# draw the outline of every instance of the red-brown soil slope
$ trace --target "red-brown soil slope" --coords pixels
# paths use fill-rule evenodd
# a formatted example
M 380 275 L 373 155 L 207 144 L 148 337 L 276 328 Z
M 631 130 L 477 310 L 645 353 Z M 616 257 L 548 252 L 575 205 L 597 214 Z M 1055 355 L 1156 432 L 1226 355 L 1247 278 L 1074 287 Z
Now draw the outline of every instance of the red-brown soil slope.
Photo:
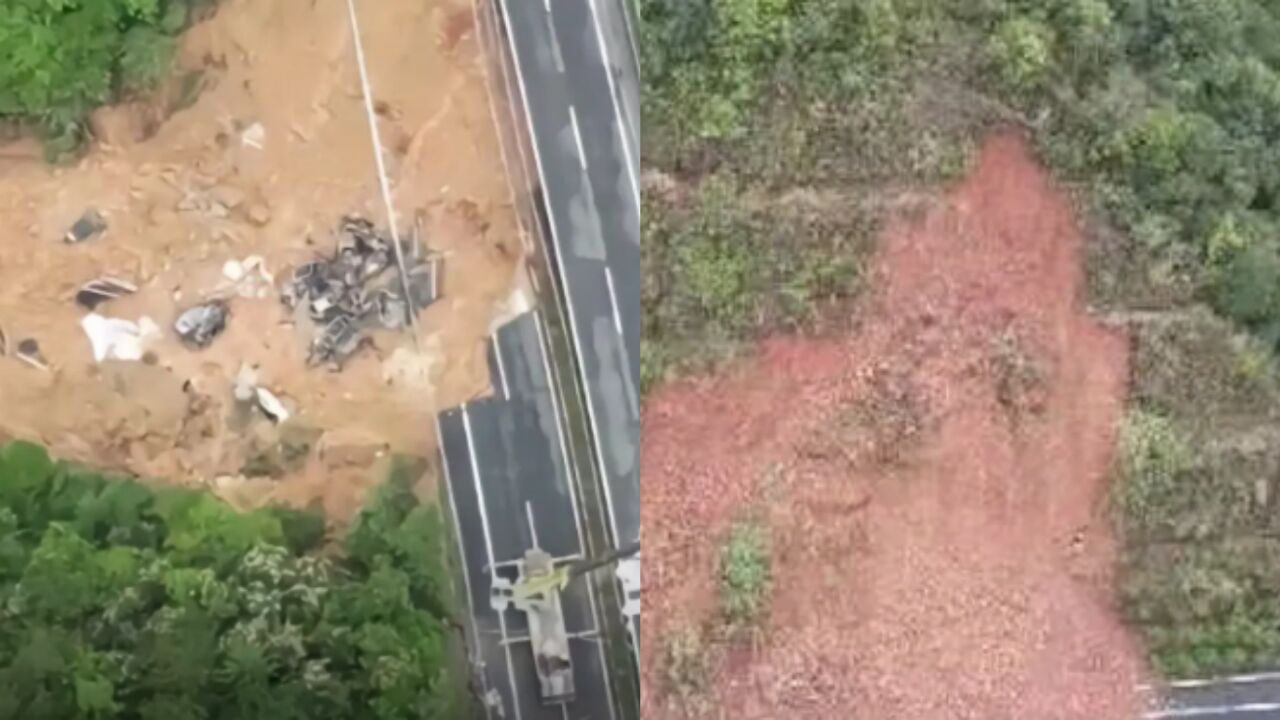
M 777 339 L 764 343 L 756 356 L 714 378 L 673 383 L 652 394 L 645 409 L 643 458 L 646 591 L 645 717 L 998 719 L 1005 718 L 1128 720 L 1139 712 L 1133 688 L 1143 672 L 1137 649 L 1114 611 L 1109 583 L 1115 547 L 1106 517 L 1107 479 L 1127 378 L 1127 341 L 1090 318 L 1083 306 L 1082 240 L 1067 198 L 1037 165 L 1022 138 L 1004 133 L 987 142 L 967 180 L 922 215 L 888 227 L 875 268 L 875 290 L 858 312 L 863 318 L 848 337 L 824 340 Z M 715 627 L 717 539 L 742 511 L 757 511 L 771 527 L 774 577 L 769 613 L 755 642 L 707 643 L 713 670 L 701 703 L 679 703 L 667 692 L 662 650 L 673 627 Z

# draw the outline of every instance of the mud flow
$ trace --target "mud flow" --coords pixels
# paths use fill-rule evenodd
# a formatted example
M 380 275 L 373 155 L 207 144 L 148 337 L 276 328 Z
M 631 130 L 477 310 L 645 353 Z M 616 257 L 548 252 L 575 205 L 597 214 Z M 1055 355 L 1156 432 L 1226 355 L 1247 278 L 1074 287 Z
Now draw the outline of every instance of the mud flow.
M 644 657 L 646 718 L 833 718 L 850 716 L 906 720 L 1019 718 L 1124 720 L 1141 714 L 1135 686 L 1143 680 L 1143 660 L 1113 606 L 1110 575 L 1115 553 L 1106 511 L 1107 481 L 1128 373 L 1127 340 L 1098 323 L 1084 308 L 1080 234 L 1068 202 L 1017 135 L 996 135 L 985 144 L 966 180 L 915 217 L 890 218 L 874 267 L 875 284 L 848 336 L 821 339 L 773 338 L 753 358 L 715 378 L 678 382 L 653 393 L 645 409 L 643 520 L 646 534 L 646 647 L 664 648 Z M 754 514 L 773 538 L 768 614 L 754 637 L 725 641 L 717 633 L 717 540 L 743 514 Z M 664 659 L 680 636 L 699 637 L 701 695 L 683 703 Z
M 378 183 L 345 2 L 338 0 L 224 0 L 214 15 L 186 33 L 174 79 L 152 99 L 99 110 L 93 117 L 94 145 L 75 166 L 49 167 L 33 140 L 16 140 L 0 148 L 0 326 L 7 341 L 0 362 L 0 435 L 41 441 L 61 456 L 162 481 L 210 487 L 242 508 L 272 502 L 321 506 L 336 520 L 348 517 L 392 453 L 433 453 L 435 411 L 489 391 L 483 342 L 518 288 L 521 249 L 468 1 L 383 0 L 361 4 L 361 29 L 380 131 L 409 272 L 430 286 L 413 328 L 403 327 L 405 305 Z M 293 296 L 297 269 L 335 258 L 345 246 L 372 276 L 355 292 L 332 294 L 337 308 Z M 348 335 L 330 322 L 344 312 L 362 323 Z

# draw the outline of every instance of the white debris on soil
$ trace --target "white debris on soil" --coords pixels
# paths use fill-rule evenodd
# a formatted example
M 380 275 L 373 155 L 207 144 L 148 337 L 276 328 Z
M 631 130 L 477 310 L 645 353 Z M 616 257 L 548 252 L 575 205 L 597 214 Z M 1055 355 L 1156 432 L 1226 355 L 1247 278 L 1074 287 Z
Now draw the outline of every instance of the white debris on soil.
M 285 403 L 272 391 L 260 385 L 260 376 L 257 368 L 246 363 L 240 366 L 235 378 L 233 388 L 233 396 L 240 403 L 254 403 L 269 419 L 278 424 L 287 421 L 292 415 Z
M 95 362 L 107 360 L 138 361 L 146 354 L 148 344 L 160 336 L 160 328 L 151 318 L 144 316 L 135 322 L 121 319 L 105 317 L 96 313 L 91 313 L 81 319 L 81 326 L 90 341 Z
M 223 267 L 223 274 L 226 279 L 234 283 L 238 282 L 244 278 L 247 272 L 242 263 L 235 260 L 228 260 Z
M 218 288 L 216 292 L 233 292 L 241 297 L 263 299 L 274 294 L 275 276 L 268 271 L 264 259 L 256 254 L 240 260 L 231 259 L 225 262 L 222 269 L 222 274 L 226 282 Z
M 272 420 L 277 423 L 282 423 L 288 420 L 291 415 L 281 400 L 275 396 L 272 392 L 262 387 L 257 387 L 255 391 L 258 405 L 261 410 Z
M 247 364 L 242 364 L 239 369 L 236 376 L 233 390 L 233 394 L 236 399 L 241 402 L 249 402 L 254 399 L 258 381 L 258 374 L 255 368 Z
M 490 328 L 491 333 L 496 332 L 502 325 L 532 309 L 535 303 L 530 289 L 521 285 L 517 285 L 503 303 L 497 307 Z
M 266 139 L 266 131 L 264 126 L 259 122 L 255 122 L 244 129 L 241 133 L 241 139 L 242 145 L 259 150 L 264 150 Z

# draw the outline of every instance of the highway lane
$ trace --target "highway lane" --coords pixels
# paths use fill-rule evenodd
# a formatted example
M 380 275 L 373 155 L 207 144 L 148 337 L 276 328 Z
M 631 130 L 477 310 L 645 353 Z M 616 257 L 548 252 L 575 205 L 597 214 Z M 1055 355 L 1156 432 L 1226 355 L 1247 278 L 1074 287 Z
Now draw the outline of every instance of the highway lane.
M 1207 720 L 1280 720 L 1280 673 L 1273 672 L 1212 679 L 1175 681 L 1157 688 L 1143 688 L 1161 696 L 1155 707 L 1144 714 L 1144 719 L 1157 720 L 1183 718 L 1203 718 Z
M 547 206 L 551 248 L 570 316 L 571 329 L 615 544 L 639 539 L 639 250 L 638 199 L 624 139 L 624 121 L 617 115 L 601 50 L 587 47 L 598 37 L 588 0 L 548 0 L 540 2 L 504 2 L 503 11 L 512 45 Z
M 613 95 L 617 104 L 627 138 L 633 173 L 639 178 L 640 144 L 640 62 L 634 36 L 631 14 L 624 6 L 631 0 L 587 0 L 598 32 L 597 45 L 601 46 L 605 65 L 609 73 Z
M 475 475 L 472 468 L 470 444 L 462 409 L 454 408 L 439 414 L 436 422 L 442 465 L 463 571 L 470 620 L 467 624 L 471 661 L 478 666 L 479 681 L 484 697 L 487 718 L 504 717 L 512 713 L 518 702 L 515 690 L 513 663 L 508 647 L 499 641 L 507 635 L 504 618 L 492 609 L 488 603 L 489 567 L 492 561 L 492 551 L 487 532 L 487 517 L 482 515 Z
M 613 294 L 619 302 L 627 354 L 638 358 L 640 337 L 640 274 L 638 165 L 630 149 L 629 123 L 617 99 L 617 86 L 612 83 L 612 69 L 606 64 L 608 51 L 601 47 L 603 35 L 592 8 L 598 0 L 556 0 L 550 3 L 552 24 L 566 70 L 562 75 L 571 111 L 571 125 L 576 124 L 588 182 L 584 188 L 584 212 L 597 212 L 607 257 L 606 261 L 613 278 Z
M 495 613 L 488 601 L 492 567 L 511 577 L 515 569 L 501 566 L 519 558 L 535 543 L 558 557 L 581 557 L 582 548 L 576 502 L 570 488 L 546 364 L 537 335 L 536 315 L 528 312 L 499 329 L 491 339 L 490 357 L 495 384 L 495 396 L 440 413 L 438 427 L 445 478 L 463 563 L 471 619 L 469 636 L 475 658 L 481 662 L 482 685 L 492 701 L 503 708 L 504 716 L 491 707 L 491 717 L 548 718 L 613 718 L 614 712 L 605 657 L 597 636 L 599 628 L 595 614 L 593 577 L 578 579 L 561 595 L 567 630 L 570 634 L 577 697 L 571 704 L 546 707 L 539 702 L 535 668 L 527 637 L 527 617 L 516 609 Z M 505 376 L 506 396 L 496 391 Z

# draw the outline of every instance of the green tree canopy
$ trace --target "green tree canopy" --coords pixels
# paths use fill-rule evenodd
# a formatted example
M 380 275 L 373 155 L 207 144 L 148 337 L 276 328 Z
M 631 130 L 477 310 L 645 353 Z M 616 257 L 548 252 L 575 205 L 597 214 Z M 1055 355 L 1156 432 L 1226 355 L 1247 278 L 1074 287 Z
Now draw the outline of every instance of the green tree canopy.
M 0 117 L 35 123 L 45 132 L 53 155 L 70 150 L 84 137 L 84 118 L 96 107 L 131 93 L 144 91 L 168 73 L 176 44 L 174 36 L 186 25 L 190 5 L 206 0 L 8 0 L 0 5 L 0 95 Z
M 110 718 L 159 720 L 376 718 L 386 720 L 459 717 L 461 696 L 446 663 L 446 615 L 449 605 L 441 522 L 434 508 L 420 503 L 410 488 L 415 466 L 401 465 L 360 516 L 340 558 L 313 555 L 323 537 L 323 521 L 308 513 L 274 508 L 241 514 L 206 493 L 172 488 L 154 490 L 133 480 L 107 477 L 51 459 L 37 446 L 17 442 L 0 450 L 0 719 L 41 718 L 56 720 Z

